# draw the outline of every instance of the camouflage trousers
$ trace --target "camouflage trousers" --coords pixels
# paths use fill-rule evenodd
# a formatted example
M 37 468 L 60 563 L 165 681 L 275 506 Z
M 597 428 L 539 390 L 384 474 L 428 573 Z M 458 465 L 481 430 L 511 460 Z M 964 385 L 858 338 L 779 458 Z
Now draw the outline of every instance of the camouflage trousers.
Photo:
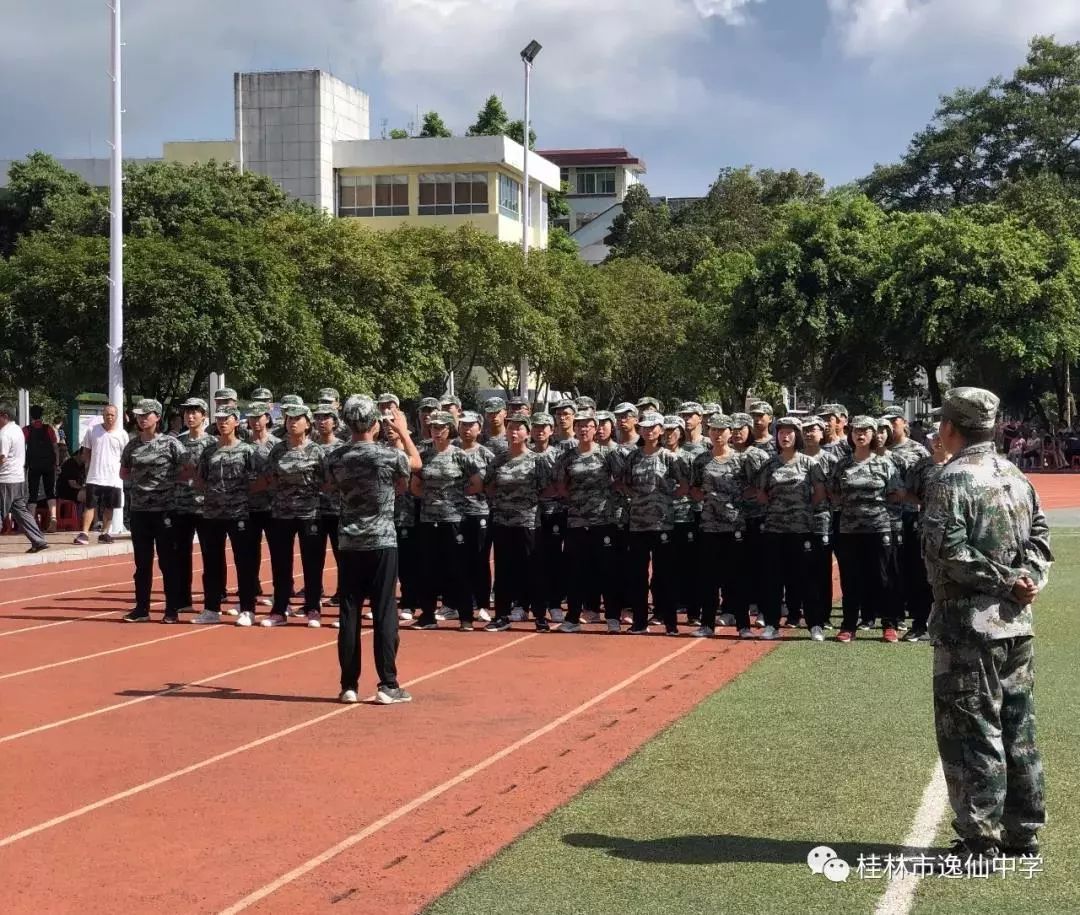
M 961 838 L 1019 847 L 1032 842 L 1038 829 L 1045 824 L 1043 768 L 1035 743 L 1033 641 L 1030 636 L 981 642 L 935 644 L 933 686 L 937 742 L 954 816 L 953 826 Z

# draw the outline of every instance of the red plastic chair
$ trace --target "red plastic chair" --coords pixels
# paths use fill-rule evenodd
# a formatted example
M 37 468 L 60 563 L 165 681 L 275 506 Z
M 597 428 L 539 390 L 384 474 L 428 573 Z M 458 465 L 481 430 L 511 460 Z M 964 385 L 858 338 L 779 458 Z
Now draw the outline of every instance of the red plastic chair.
M 57 499 L 57 521 L 58 531 L 76 531 L 80 529 L 78 506 L 76 502 L 69 500 Z

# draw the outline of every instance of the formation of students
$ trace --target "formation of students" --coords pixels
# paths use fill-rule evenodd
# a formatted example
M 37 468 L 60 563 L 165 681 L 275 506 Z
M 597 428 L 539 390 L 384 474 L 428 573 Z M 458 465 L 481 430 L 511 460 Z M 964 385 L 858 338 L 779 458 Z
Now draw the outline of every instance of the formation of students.
M 455 396 L 420 401 L 415 445 L 396 395 L 349 398 L 344 424 L 337 391 L 324 388 L 313 411 L 295 394 L 282 397 L 283 426 L 271 430 L 270 391 L 261 388 L 242 417 L 233 390 L 218 391 L 214 409 L 195 397 L 181 405 L 186 431 L 175 437 L 157 432 L 162 405 L 147 399 L 135 408 L 139 431 L 122 454 L 122 473 L 130 484 L 137 603 L 125 620 L 148 621 L 155 552 L 165 581 L 165 623 L 192 611 L 192 545 L 197 534 L 203 559 L 204 606 L 191 623 L 221 623 L 226 586 L 225 544 L 232 546 L 237 588 L 236 626 L 280 627 L 289 624 L 291 598 L 303 595 L 302 620 L 312 629 L 322 626 L 324 604 L 342 605 L 337 624 L 350 629 L 351 646 L 341 646 L 344 695 L 352 678 L 345 670 L 365 596 L 376 620 L 381 685 L 399 690 L 392 669 L 400 619 L 416 628 L 503 631 L 530 619 L 540 631 L 580 632 L 585 624 L 603 624 L 610 633 L 681 632 L 709 638 L 719 626 L 734 626 L 740 638 L 778 639 L 784 628 L 805 625 L 816 642 L 832 629 L 833 557 L 838 561 L 843 600 L 836 640 L 846 643 L 880 623 L 884 641 L 925 640 L 931 597 L 919 543 L 919 514 L 928 483 L 948 455 L 913 442 L 901 414 L 850 417 L 842 404 L 822 404 L 812 416 L 774 418 L 772 406 L 760 401 L 727 416 L 716 403 L 684 402 L 669 416 L 649 397 L 602 412 L 589 397 L 558 401 L 549 412 L 533 412 L 525 399 L 489 398 L 478 412 L 465 411 Z M 328 541 L 338 566 L 338 593 L 324 598 L 322 586 Z M 260 557 L 264 536 L 271 552 L 272 597 L 260 592 Z M 392 565 L 366 554 L 372 543 L 394 552 Z M 298 543 L 303 589 L 294 590 L 294 550 Z M 270 611 L 257 620 L 260 603 Z

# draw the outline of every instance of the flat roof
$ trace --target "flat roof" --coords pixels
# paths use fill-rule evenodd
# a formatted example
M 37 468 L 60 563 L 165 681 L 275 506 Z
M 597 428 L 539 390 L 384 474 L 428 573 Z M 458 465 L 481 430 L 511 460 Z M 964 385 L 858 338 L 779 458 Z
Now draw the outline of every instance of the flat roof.
M 540 155 L 561 167 L 607 165 L 615 165 L 627 167 L 636 172 L 645 173 L 646 165 L 643 159 L 631 155 L 625 148 L 614 147 L 612 148 L 552 149 L 535 151 Z

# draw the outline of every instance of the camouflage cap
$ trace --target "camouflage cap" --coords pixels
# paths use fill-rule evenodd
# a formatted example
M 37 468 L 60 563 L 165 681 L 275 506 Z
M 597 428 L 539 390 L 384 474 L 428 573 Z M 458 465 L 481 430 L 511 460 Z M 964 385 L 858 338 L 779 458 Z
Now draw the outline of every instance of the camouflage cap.
M 552 412 L 558 412 L 567 409 L 569 409 L 576 412 L 577 408 L 574 401 L 566 398 L 562 398 L 553 405 Z
M 722 406 L 716 402 L 707 402 L 702 405 L 703 409 L 703 415 L 709 416 L 723 412 Z
M 989 390 L 968 386 L 950 389 L 944 396 L 941 411 L 941 419 L 950 421 L 962 429 L 973 431 L 984 431 L 993 429 L 995 425 L 1000 399 Z
M 699 415 L 704 415 L 704 408 L 701 403 L 690 401 L 682 403 L 676 412 L 681 415 L 690 415 L 695 414 Z
M 613 412 L 607 411 L 595 411 L 595 417 L 598 424 L 605 421 L 608 421 L 614 424 L 616 418 Z
M 458 424 L 476 423 L 478 424 L 482 423 L 482 418 L 480 414 L 474 411 L 463 411 L 458 418 Z
M 421 399 L 418 405 L 418 410 L 438 410 L 439 406 L 439 403 L 437 399 L 432 397 L 426 397 Z
M 319 390 L 318 395 L 320 401 L 340 401 L 340 395 L 337 389 L 332 387 L 326 387 Z
M 282 407 L 282 415 L 287 418 L 306 417 L 310 423 L 312 420 L 312 415 L 310 409 L 304 404 L 289 404 Z
M 271 415 L 270 405 L 267 402 L 253 401 L 248 406 L 244 415 L 245 419 L 249 419 L 265 415 Z
M 528 428 L 530 428 L 535 418 L 524 412 L 515 412 L 507 417 L 506 422 L 509 423 L 518 423 L 522 424 Z
M 850 426 L 852 430 L 865 429 L 876 431 L 877 427 L 877 420 L 873 417 L 865 415 L 858 415 L 850 419 Z
M 215 409 L 214 418 L 219 419 L 231 417 L 239 421 L 240 417 L 240 411 L 234 406 L 220 406 Z
M 685 421 L 682 416 L 671 414 L 663 417 L 663 425 L 665 429 L 680 429 L 685 431 Z
M 769 403 L 762 400 L 751 402 L 747 411 L 752 416 L 756 414 L 761 415 L 774 415 L 773 407 Z
M 491 397 L 484 401 L 482 408 L 484 413 L 497 413 L 506 410 L 506 402 L 500 397 L 494 396 L 496 397 Z
M 664 422 L 664 417 L 660 413 L 653 411 L 646 411 L 639 419 L 638 425 L 642 427 L 663 426 Z
M 902 419 L 906 421 L 906 417 L 903 411 L 900 408 L 892 407 L 885 410 L 882 415 L 882 418 L 891 421 L 895 419 Z
M 299 395 L 291 394 L 287 394 L 282 396 L 280 404 L 283 408 L 287 406 L 305 406 L 303 399 Z
M 444 407 L 448 405 L 453 405 L 460 409 L 462 405 L 460 398 L 455 395 L 449 394 L 444 394 L 439 401 L 439 406 Z
M 444 411 L 434 411 L 429 418 L 431 425 L 445 425 L 456 428 L 456 421 L 454 417 L 451 413 Z
M 575 406 L 578 410 L 585 409 L 590 409 L 595 410 L 597 405 L 595 399 L 589 396 L 583 395 L 574 399 Z
M 514 395 L 507 400 L 507 407 L 516 410 L 519 408 L 528 408 L 530 404 L 528 398 L 520 395 Z
M 258 387 L 253 390 L 251 394 L 251 400 L 257 402 L 271 402 L 273 398 L 271 391 L 265 387 Z
M 931 418 L 940 418 L 942 414 L 942 407 L 938 406 L 931 409 L 927 415 Z
M 550 413 L 539 411 L 531 414 L 531 425 L 535 427 L 545 425 L 551 427 L 554 425 L 554 420 Z
M 825 422 L 820 416 L 814 415 L 810 415 L 803 418 L 802 423 L 802 427 L 804 430 L 815 426 L 824 431 L 825 427 Z
M 849 415 L 847 409 L 844 405 L 837 403 L 827 403 L 820 406 L 817 411 L 818 415 L 822 417 L 833 416 L 846 418 Z
M 339 419 L 339 414 L 336 408 L 335 408 L 327 402 L 320 402 L 319 404 L 312 412 L 313 417 L 331 417 L 336 420 Z
M 740 412 L 731 414 L 731 428 L 735 429 L 752 426 L 753 422 L 752 418 L 748 413 Z
M 237 394 L 235 389 L 229 388 L 221 388 L 215 391 L 214 397 L 215 401 L 222 400 L 237 400 Z
M 642 412 L 651 408 L 652 411 L 659 412 L 661 405 L 660 401 L 656 398 L 651 396 L 644 396 L 637 401 L 636 406 L 638 410 Z
M 639 411 L 636 406 L 628 402 L 622 402 L 616 406 L 612 412 L 617 416 L 621 414 L 629 414 L 636 418 L 639 416 Z
M 342 419 L 353 431 L 367 431 L 379 417 L 379 411 L 377 405 L 369 397 L 361 395 L 352 395 L 345 402 L 342 408 Z
M 145 415 L 153 413 L 160 416 L 162 412 L 162 406 L 158 400 L 146 398 L 138 401 L 131 412 L 136 415 Z
M 377 404 L 380 405 L 391 403 L 400 408 L 400 401 L 397 395 L 388 392 L 378 395 Z
M 197 397 L 190 397 L 180 404 L 180 409 L 184 410 L 191 409 L 201 410 L 205 415 L 208 411 L 208 405 L 206 401 Z
M 722 413 L 718 412 L 710 416 L 708 423 L 709 429 L 717 429 L 721 430 L 734 428 L 732 418 Z
M 891 429 L 891 419 L 887 416 L 883 415 L 877 418 L 877 429 Z
M 597 422 L 597 415 L 595 410 L 591 408 L 585 407 L 577 410 L 574 419 L 575 424 L 585 422 Z
M 803 422 L 799 417 L 788 415 L 776 420 L 775 424 L 777 429 L 784 427 L 796 429 L 801 431 L 803 427 Z

